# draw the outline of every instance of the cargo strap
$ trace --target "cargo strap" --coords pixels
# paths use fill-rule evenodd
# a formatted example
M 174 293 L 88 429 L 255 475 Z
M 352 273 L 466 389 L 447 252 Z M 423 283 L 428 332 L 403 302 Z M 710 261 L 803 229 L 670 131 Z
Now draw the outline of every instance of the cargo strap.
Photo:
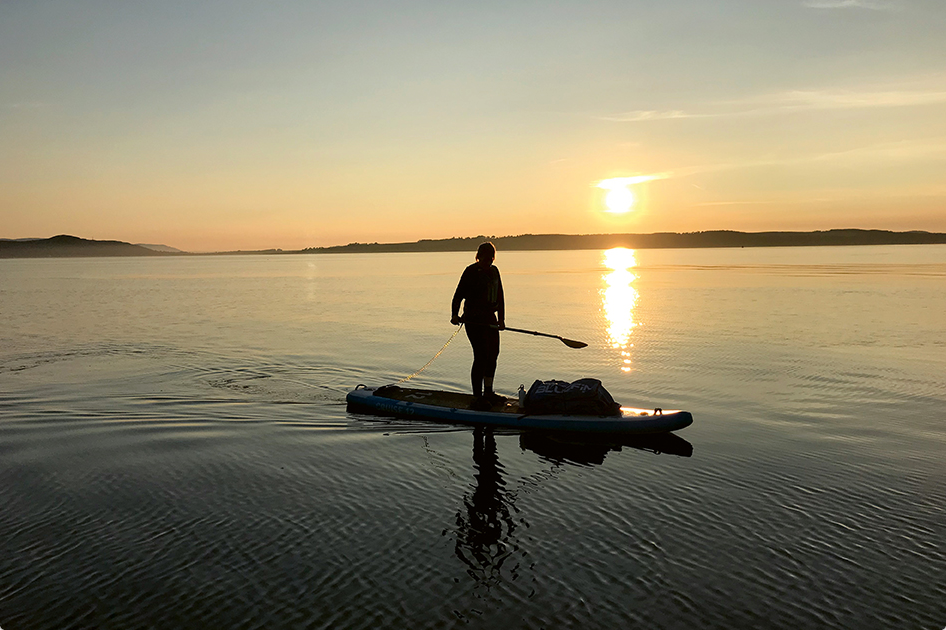
M 459 333 L 463 326 L 462 322 L 457 329 L 446 342 L 440 350 L 422 367 L 410 375 L 395 382 L 395 384 L 403 383 L 413 378 L 422 372 L 435 360 L 444 352 L 447 347 Z

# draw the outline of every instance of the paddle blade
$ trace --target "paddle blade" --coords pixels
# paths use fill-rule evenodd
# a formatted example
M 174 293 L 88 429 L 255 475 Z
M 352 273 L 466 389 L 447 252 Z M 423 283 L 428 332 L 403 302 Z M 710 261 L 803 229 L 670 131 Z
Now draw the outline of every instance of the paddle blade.
M 560 338 L 563 343 L 568 346 L 572 348 L 582 348 L 587 346 L 588 344 L 583 342 L 564 338 Z

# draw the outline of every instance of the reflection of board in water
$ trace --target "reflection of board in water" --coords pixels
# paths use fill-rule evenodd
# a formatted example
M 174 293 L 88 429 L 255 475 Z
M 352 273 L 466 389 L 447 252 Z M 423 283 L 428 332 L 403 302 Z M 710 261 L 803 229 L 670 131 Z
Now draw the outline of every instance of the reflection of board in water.
M 561 434 L 527 431 L 520 434 L 520 448 L 533 452 L 550 461 L 557 463 L 566 462 L 584 465 L 601 465 L 608 453 L 614 451 L 619 452 L 625 447 L 647 451 L 657 454 L 667 454 L 688 457 L 692 455 L 693 447 L 688 441 L 672 433 L 627 437 L 620 440 L 591 435 L 584 436 L 571 434 L 566 437 Z

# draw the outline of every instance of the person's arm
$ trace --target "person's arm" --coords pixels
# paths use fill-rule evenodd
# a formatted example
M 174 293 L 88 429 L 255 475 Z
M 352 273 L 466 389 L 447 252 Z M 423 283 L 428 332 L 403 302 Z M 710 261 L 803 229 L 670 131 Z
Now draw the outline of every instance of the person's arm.
M 451 323 L 454 325 L 460 325 L 459 311 L 461 303 L 464 298 L 466 292 L 467 276 L 466 270 L 464 270 L 456 289 L 452 300 L 451 309 Z
M 505 316 L 504 293 L 500 274 L 497 267 L 498 294 L 497 295 L 497 317 L 500 330 L 505 329 Z

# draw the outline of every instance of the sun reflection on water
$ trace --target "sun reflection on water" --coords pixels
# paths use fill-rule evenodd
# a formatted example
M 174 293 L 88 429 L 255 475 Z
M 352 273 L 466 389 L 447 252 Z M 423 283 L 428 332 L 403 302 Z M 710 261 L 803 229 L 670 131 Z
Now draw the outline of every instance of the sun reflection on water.
M 630 336 L 637 325 L 632 314 L 640 294 L 630 285 L 638 277 L 629 270 L 637 266 L 634 250 L 623 248 L 613 248 L 604 252 L 604 265 L 613 271 L 603 276 L 606 286 L 602 291 L 603 309 L 609 325 L 607 331 L 609 344 L 615 349 L 620 350 L 622 359 L 622 371 L 631 372 Z

